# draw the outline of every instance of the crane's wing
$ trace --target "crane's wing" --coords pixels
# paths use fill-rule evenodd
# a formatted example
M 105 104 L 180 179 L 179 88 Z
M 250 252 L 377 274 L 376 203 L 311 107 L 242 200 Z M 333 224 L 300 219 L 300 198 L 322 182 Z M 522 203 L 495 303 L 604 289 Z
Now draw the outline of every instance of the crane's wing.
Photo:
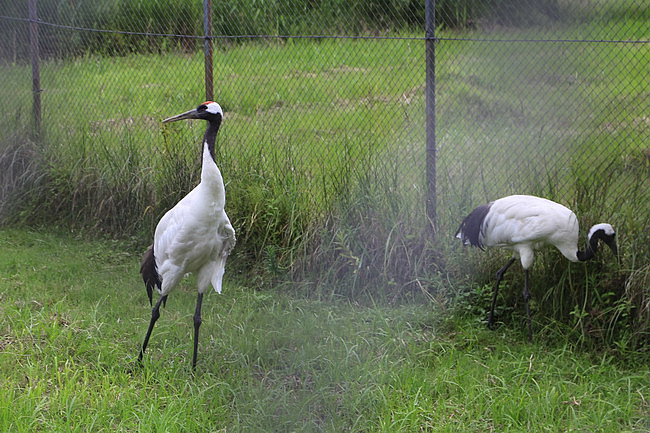
M 222 289 L 222 281 L 225 270 L 225 267 L 227 258 L 236 244 L 236 240 L 235 231 L 227 217 L 226 217 L 220 226 L 217 232 L 217 235 L 222 242 L 220 250 L 217 253 L 215 258 L 216 262 L 214 272 L 211 281 L 213 287 L 217 293 L 221 293 Z
M 503 245 L 521 243 L 548 243 L 555 244 L 565 238 L 571 238 L 572 242 L 578 231 L 577 220 L 574 213 L 564 206 L 546 199 L 530 196 L 511 196 L 495 201 L 486 225 L 485 240 L 486 245 Z

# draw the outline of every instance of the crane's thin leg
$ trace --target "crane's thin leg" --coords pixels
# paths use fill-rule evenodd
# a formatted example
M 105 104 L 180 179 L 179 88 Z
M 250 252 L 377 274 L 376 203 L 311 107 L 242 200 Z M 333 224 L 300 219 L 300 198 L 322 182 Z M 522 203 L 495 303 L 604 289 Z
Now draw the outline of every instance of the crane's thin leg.
M 532 335 L 531 316 L 529 304 L 530 295 L 528 285 L 529 278 L 529 274 L 528 270 L 525 270 L 525 283 L 523 293 L 523 297 L 525 302 L 525 306 L 527 315 L 527 324 L 529 340 L 532 341 Z
M 144 353 L 148 344 L 148 342 L 154 326 L 160 315 L 159 308 L 160 310 L 160 305 L 166 303 L 167 295 L 160 298 L 152 310 L 152 314 L 149 326 L 138 358 L 138 362 L 141 363 L 143 358 Z
M 199 333 L 199 329 L 202 322 L 201 317 L 201 312 L 203 293 L 199 293 L 197 299 L 196 307 L 195 311 L 194 320 L 194 331 L 195 329 L 194 338 L 194 344 L 192 365 L 192 369 L 195 370 L 197 359 L 198 343 Z
M 493 319 L 496 302 L 499 284 L 503 276 L 509 267 L 515 262 L 515 258 L 511 258 L 502 268 L 497 271 L 496 276 L 496 281 L 494 289 L 491 307 L 488 319 L 488 327 L 493 329 Z

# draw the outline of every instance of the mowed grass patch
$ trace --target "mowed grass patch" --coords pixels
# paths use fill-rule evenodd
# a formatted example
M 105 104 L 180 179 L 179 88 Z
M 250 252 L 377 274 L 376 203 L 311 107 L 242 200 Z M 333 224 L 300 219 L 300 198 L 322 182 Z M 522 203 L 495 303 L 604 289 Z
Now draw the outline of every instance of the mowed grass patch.
M 325 302 L 291 297 L 274 289 L 260 291 L 227 275 L 224 295 L 209 294 L 204 305 L 197 373 L 191 374 L 190 363 L 195 290 L 190 277 L 170 297 L 153 334 L 142 369 L 134 364 L 151 313 L 138 273 L 139 258 L 123 243 L 111 241 L 85 241 L 70 235 L 7 229 L 0 232 L 0 375 L 0 430 L 10 432 L 68 431 L 169 432 L 251 432 L 288 431 L 429 432 L 542 431 L 642 432 L 650 429 L 650 372 L 640 353 L 618 361 L 605 354 L 579 353 L 564 345 L 524 343 L 516 329 L 485 330 L 478 322 L 444 320 L 445 311 L 433 304 L 367 307 L 343 302 Z

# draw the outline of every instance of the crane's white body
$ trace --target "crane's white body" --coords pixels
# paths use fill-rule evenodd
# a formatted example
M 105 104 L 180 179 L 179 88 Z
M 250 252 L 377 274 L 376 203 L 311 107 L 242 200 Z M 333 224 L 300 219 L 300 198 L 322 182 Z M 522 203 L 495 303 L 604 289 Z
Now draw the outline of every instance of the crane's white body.
M 154 239 L 155 259 L 162 282 L 159 292 L 163 296 L 168 294 L 186 273 L 196 273 L 199 293 L 204 293 L 211 284 L 217 292 L 221 293 L 223 276 L 227 257 L 235 245 L 235 232 L 225 211 L 225 189 L 222 176 L 218 167 L 210 155 L 207 145 L 204 143 L 203 148 L 201 182 L 161 218 L 156 228 Z
M 576 215 L 568 208 L 550 200 L 538 197 L 525 195 L 513 195 L 496 200 L 491 204 L 490 209 L 483 222 L 481 233 L 483 245 L 500 247 L 512 250 L 515 256 L 520 259 L 523 268 L 528 269 L 532 266 L 534 259 L 534 250 L 538 249 L 547 244 L 555 246 L 567 259 L 573 262 L 579 261 L 577 255 L 578 247 L 579 225 Z

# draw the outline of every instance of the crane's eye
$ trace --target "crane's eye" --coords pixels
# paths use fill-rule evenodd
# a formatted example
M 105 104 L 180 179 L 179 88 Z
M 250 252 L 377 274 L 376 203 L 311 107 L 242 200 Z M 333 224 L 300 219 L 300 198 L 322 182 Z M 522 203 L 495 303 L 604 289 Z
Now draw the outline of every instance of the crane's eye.
M 207 110 L 207 106 L 206 104 L 202 104 L 197 107 L 197 111 L 203 111 Z

